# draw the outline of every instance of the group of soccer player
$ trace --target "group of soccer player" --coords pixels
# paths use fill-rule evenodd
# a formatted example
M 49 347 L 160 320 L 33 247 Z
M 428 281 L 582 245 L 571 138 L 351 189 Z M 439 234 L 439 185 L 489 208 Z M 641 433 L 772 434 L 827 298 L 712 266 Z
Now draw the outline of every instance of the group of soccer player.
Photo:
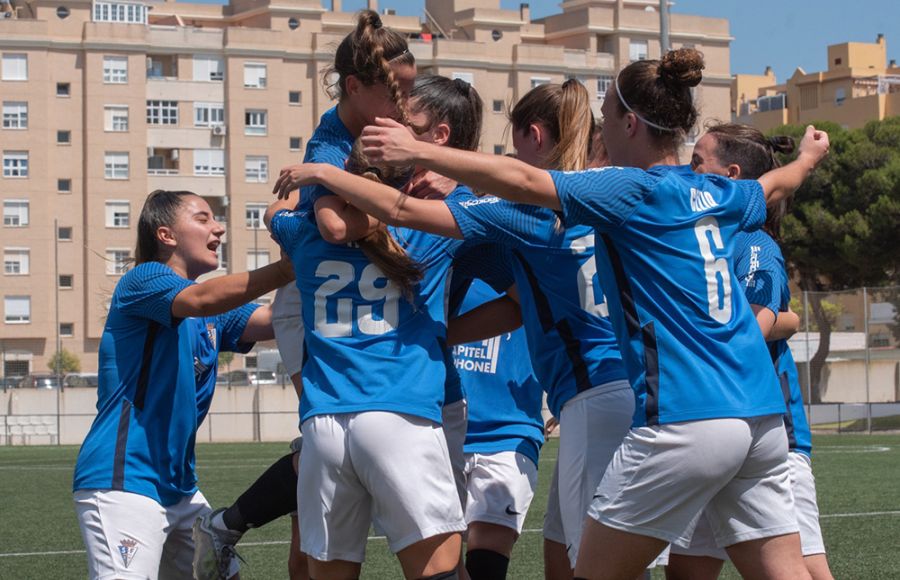
M 289 571 L 292 578 L 358 578 L 371 525 L 384 535 L 408 579 L 503 578 L 535 491 L 540 450 L 544 440 L 543 395 L 561 433 L 544 525 L 545 577 L 637 579 L 649 566 L 664 564 L 669 578 L 716 578 L 727 558 L 748 578 L 830 578 L 819 526 L 810 461 L 810 437 L 788 339 L 800 322 L 789 310 L 788 279 L 776 239 L 788 199 L 828 151 L 828 135 L 808 127 L 795 160 L 781 168 L 774 153 L 793 151 L 794 141 L 769 139 L 750 127 L 718 124 L 697 142 L 690 167 L 678 164 L 678 147 L 698 121 L 690 90 L 702 80 L 703 56 L 688 47 L 624 67 L 602 102 L 602 131 L 592 115 L 587 89 L 575 80 L 535 87 L 511 108 L 510 123 L 516 158 L 477 153 L 482 123 L 482 100 L 467 82 L 418 72 L 404 37 L 382 25 L 376 12 L 362 11 L 355 29 L 338 46 L 332 71 L 339 103 L 323 115 L 307 146 L 305 162 L 282 170 L 264 221 L 286 257 L 255 271 L 195 282 L 216 267 L 223 229 L 204 200 L 191 192 L 153 191 L 140 214 L 135 265 L 116 286 L 100 347 L 98 413 L 79 455 L 74 477 L 75 502 L 92 578 L 231 578 L 239 572 L 234 547 L 248 529 L 294 513 Z M 301 439 L 230 506 L 213 512 L 197 486 L 193 441 L 213 397 L 218 351 L 248 351 L 254 342 L 274 337 L 300 397 Z M 278 288 L 272 307 L 247 303 Z

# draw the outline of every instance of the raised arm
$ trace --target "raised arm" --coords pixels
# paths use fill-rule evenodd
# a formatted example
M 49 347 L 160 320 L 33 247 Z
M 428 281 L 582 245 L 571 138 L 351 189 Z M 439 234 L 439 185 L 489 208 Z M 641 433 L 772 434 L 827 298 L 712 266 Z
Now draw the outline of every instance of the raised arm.
M 187 287 L 176 295 L 171 307 L 172 315 L 177 318 L 184 318 L 194 316 L 211 316 L 229 311 L 282 286 L 294 279 L 294 271 L 290 261 L 283 258 L 277 262 L 252 271 L 233 274 L 211 279 Z
M 758 181 L 764 189 L 767 206 L 773 206 L 794 192 L 828 153 L 829 145 L 829 139 L 826 132 L 817 130 L 809 124 L 799 146 L 799 153 L 797 159 L 782 167 L 773 170 L 761 176 Z
M 378 227 L 380 221 L 351 205 L 345 200 L 338 196 L 325 196 L 317 199 L 314 206 L 316 217 L 316 222 L 323 239 L 332 244 L 344 244 L 364 238 Z M 333 169 L 341 173 L 345 172 L 329 165 Z
M 779 312 L 775 321 L 768 335 L 764 335 L 767 341 L 782 340 L 787 340 L 799 331 L 800 327 L 800 319 L 798 315 L 790 310 Z
M 487 192 L 512 201 L 556 209 L 561 208 L 553 181 L 547 172 L 510 157 L 465 151 L 418 141 L 414 139 L 407 128 L 390 119 L 378 118 L 375 125 L 366 126 L 361 136 L 365 154 L 373 161 L 391 164 L 414 164 L 422 166 L 479 190 Z

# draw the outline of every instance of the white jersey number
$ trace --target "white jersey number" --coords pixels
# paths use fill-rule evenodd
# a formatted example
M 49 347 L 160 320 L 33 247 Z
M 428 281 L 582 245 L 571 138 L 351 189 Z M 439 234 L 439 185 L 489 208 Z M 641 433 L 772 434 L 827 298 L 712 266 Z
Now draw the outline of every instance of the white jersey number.
M 722 324 L 726 324 L 731 320 L 732 312 L 731 280 L 727 260 L 723 258 L 716 258 L 712 251 L 712 245 L 718 250 L 724 249 L 724 247 L 717 221 L 713 216 L 707 216 L 697 221 L 694 229 L 701 255 L 704 260 L 704 267 L 707 285 L 708 310 L 711 317 Z M 721 304 L 720 301 L 720 283 L 721 285 Z
M 595 289 L 597 282 L 597 274 L 596 259 L 593 255 L 582 265 L 578 272 L 577 281 L 581 308 L 589 314 L 600 317 L 609 317 L 608 306 L 605 296 L 602 296 L 603 300 L 600 304 L 596 302 Z M 571 250 L 577 255 L 595 247 L 595 238 L 592 233 L 572 241 Z
M 315 293 L 314 309 L 315 313 L 315 330 L 325 337 L 330 338 L 348 337 L 352 335 L 352 324 L 354 317 L 354 306 L 352 298 L 336 298 L 336 320 L 329 322 L 327 305 L 332 296 L 346 287 L 355 279 L 354 265 L 346 262 L 327 260 L 320 263 L 315 276 L 328 279 L 321 284 Z M 381 307 L 382 317 L 375 318 L 376 304 L 361 304 L 356 307 L 356 320 L 360 332 L 369 335 L 380 335 L 395 329 L 399 322 L 399 291 L 377 266 L 369 264 L 362 271 L 358 284 L 359 294 L 363 300 L 374 302 L 382 301 Z

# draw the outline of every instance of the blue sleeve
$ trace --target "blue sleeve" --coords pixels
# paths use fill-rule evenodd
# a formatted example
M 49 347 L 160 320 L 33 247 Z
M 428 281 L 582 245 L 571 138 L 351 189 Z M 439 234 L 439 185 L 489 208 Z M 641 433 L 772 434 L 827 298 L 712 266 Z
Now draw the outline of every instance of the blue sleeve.
M 488 284 L 499 294 L 504 294 L 515 281 L 511 265 L 513 257 L 509 249 L 497 244 L 479 244 L 471 247 L 466 246 L 454 261 L 453 274 L 454 278 L 466 279 L 479 278 Z
M 787 277 L 782 255 L 776 243 L 767 235 L 761 232 L 753 236 L 752 240 L 743 246 L 741 259 L 736 261 L 736 267 L 741 269 L 736 272 L 744 287 L 745 295 L 750 303 L 767 308 L 777 315 L 786 297 L 782 293 L 787 284 Z
M 735 183 L 743 195 L 738 197 L 744 202 L 744 212 L 739 226 L 742 231 L 751 232 L 759 229 L 765 224 L 767 213 L 765 197 L 764 191 L 761 184 L 756 180 L 740 180 L 732 182 Z
M 556 188 L 566 225 L 588 225 L 602 231 L 618 228 L 630 217 L 656 185 L 660 179 L 638 168 L 607 167 L 577 172 L 567 172 L 553 171 L 549 172 Z
M 120 281 L 116 289 L 114 298 L 120 310 L 124 314 L 153 320 L 167 327 L 172 327 L 174 323 L 172 315 L 172 304 L 177 294 L 195 283 L 178 275 L 168 267 L 158 262 L 146 262 L 130 270 Z
M 260 305 L 251 303 L 241 306 L 216 317 L 216 321 L 217 331 L 219 335 L 219 352 L 226 351 L 244 353 L 248 352 L 253 348 L 254 342 L 241 342 L 240 339 L 243 334 L 249 319 Z
M 340 148 L 329 143 L 315 141 L 308 144 L 307 152 L 303 162 L 312 163 L 321 163 L 330 164 L 344 171 L 347 156 Z M 318 184 L 303 187 L 301 191 L 301 202 L 300 206 L 309 209 L 313 208 L 317 200 L 322 197 L 335 194 L 322 185 Z
M 493 196 L 478 197 L 470 195 L 448 197 L 444 201 L 456 221 L 465 241 L 494 242 L 517 248 L 530 246 L 536 234 L 547 227 L 548 212 L 539 207 L 512 203 Z
M 305 212 L 301 212 L 285 210 L 280 210 L 273 215 L 269 226 L 272 236 L 285 252 L 289 254 L 293 244 L 299 239 L 299 219 L 301 215 L 305 215 Z

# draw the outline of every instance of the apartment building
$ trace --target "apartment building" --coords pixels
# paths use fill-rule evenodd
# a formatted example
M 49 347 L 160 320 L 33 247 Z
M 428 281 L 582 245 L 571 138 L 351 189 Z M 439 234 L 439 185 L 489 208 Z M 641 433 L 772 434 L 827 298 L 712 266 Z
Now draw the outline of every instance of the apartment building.
M 827 46 L 828 67 L 826 71 L 809 73 L 798 67 L 786 82 L 779 84 L 769 67 L 763 75 L 736 74 L 732 83 L 732 113 L 737 122 L 750 124 L 765 132 L 785 124 L 806 124 L 818 121 L 831 121 L 848 128 L 858 128 L 870 121 L 900 114 L 900 69 L 893 60 L 888 63 L 886 38 L 880 33 L 874 43 L 850 42 Z
M 325 8 L 320 0 L 232 0 L 225 5 L 126 0 L 20 0 L 0 3 L 0 100 L 2 104 L 0 199 L 3 205 L 3 317 L 0 327 L 1 376 L 45 371 L 59 339 L 63 348 L 79 356 L 83 370 L 93 370 L 110 295 L 133 253 L 137 215 L 148 192 L 158 188 L 192 190 L 205 198 L 228 229 L 218 274 L 260 267 L 279 255 L 261 221 L 279 167 L 298 161 L 321 114 L 334 104 L 321 77 L 339 41 L 354 26 L 354 16 L 334 0 Z M 533 21 L 526 3 L 517 10 L 501 10 L 499 0 L 427 0 L 424 17 L 403 17 L 384 9 L 384 23 L 408 36 L 420 70 L 468 80 L 478 89 L 486 104 L 482 150 L 499 153 L 512 150 L 505 117 L 509 105 L 537 84 L 579 78 L 592 91 L 596 111 L 617 69 L 634 60 L 660 56 L 658 3 L 654 0 L 566 0 L 559 13 Z M 669 27 L 673 47 L 694 46 L 706 54 L 706 77 L 695 93 L 706 118 L 728 118 L 730 82 L 728 21 L 672 13 Z

